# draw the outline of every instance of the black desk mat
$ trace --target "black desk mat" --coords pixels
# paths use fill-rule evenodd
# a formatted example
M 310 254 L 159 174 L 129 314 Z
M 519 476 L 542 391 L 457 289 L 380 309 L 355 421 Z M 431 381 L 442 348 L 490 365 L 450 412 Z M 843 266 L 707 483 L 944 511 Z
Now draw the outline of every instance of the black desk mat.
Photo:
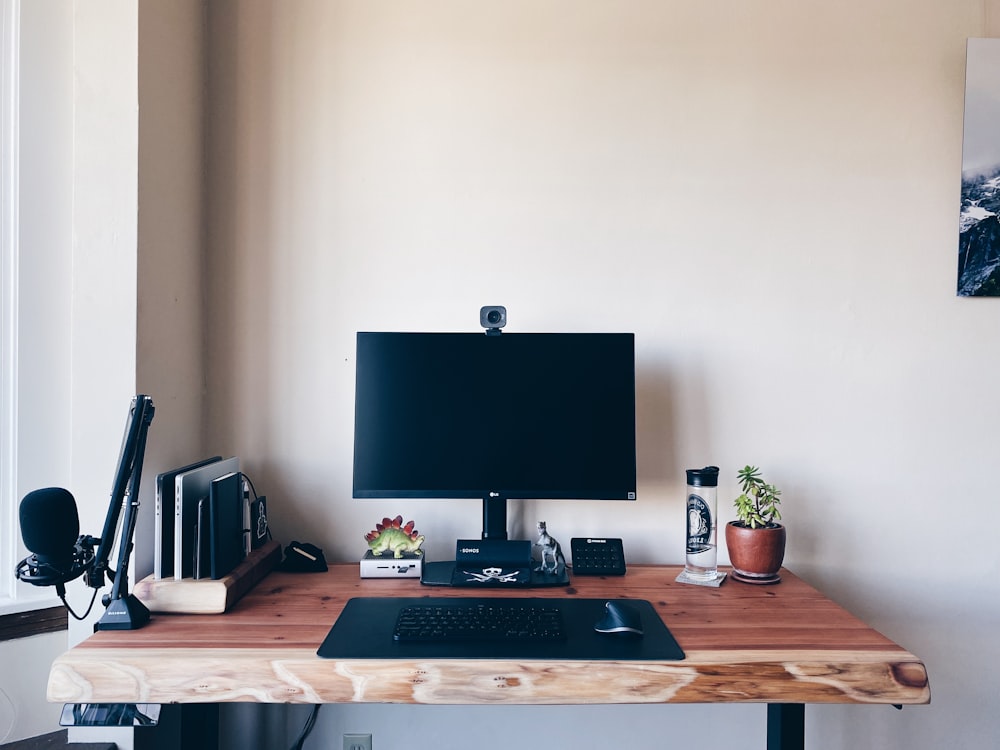
M 649 601 L 633 599 L 623 600 L 640 612 L 644 631 L 641 637 L 622 634 L 600 634 L 592 627 L 604 614 L 607 599 L 550 598 L 544 599 L 562 610 L 567 639 L 557 642 L 534 643 L 479 642 L 419 643 L 394 641 L 392 635 L 399 609 L 403 606 L 415 604 L 456 604 L 456 597 L 359 597 L 350 599 L 317 651 L 319 657 L 339 659 L 408 659 L 417 658 L 583 660 L 660 661 L 684 660 L 684 653 Z

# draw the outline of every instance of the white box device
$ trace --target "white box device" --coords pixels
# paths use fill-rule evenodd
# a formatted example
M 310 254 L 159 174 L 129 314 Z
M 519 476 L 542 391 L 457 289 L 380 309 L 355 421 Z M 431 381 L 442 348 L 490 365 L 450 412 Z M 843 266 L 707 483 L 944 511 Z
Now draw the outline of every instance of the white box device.
M 360 578 L 417 578 L 421 577 L 423 555 L 418 555 L 406 552 L 402 558 L 395 558 L 391 552 L 377 558 L 369 549 L 360 562 Z

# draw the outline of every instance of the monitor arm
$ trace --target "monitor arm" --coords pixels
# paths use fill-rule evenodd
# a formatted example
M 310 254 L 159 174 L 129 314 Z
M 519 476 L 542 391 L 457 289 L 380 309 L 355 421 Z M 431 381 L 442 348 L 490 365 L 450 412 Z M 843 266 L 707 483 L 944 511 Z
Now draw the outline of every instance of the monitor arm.
M 489 539 L 504 540 L 508 539 L 507 528 L 507 499 L 499 494 L 492 492 L 483 498 L 483 524 L 482 539 Z

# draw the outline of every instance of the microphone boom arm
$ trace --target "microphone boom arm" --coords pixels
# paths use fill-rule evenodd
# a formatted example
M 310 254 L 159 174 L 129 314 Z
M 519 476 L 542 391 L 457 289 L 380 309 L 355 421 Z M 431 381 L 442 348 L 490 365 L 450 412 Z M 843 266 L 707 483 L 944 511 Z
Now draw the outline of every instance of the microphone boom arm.
M 149 611 L 138 599 L 128 593 L 127 576 L 139 503 L 138 499 L 147 434 L 155 411 L 151 397 L 137 394 L 132 403 L 120 453 L 103 532 L 100 539 L 93 566 L 86 574 L 87 585 L 95 589 L 103 587 L 106 577 L 113 581 L 112 593 L 103 597 L 107 611 L 95 625 L 95 630 L 108 629 L 136 629 L 149 621 Z M 117 534 L 118 523 L 124 507 L 124 515 L 119 543 L 118 568 L 113 572 L 108 565 Z

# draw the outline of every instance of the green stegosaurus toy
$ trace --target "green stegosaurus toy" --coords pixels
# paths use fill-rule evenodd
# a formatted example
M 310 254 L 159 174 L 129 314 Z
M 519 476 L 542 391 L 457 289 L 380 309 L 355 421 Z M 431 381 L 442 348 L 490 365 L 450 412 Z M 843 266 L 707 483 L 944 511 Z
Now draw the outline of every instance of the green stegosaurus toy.
M 380 524 L 376 524 L 376 529 L 366 534 L 365 538 L 373 555 L 379 557 L 388 552 L 392 552 L 395 558 L 402 558 L 405 553 L 422 554 L 421 546 L 425 538 L 414 529 L 414 521 L 410 521 L 403 525 L 402 516 L 397 516 L 393 519 L 384 518 Z

